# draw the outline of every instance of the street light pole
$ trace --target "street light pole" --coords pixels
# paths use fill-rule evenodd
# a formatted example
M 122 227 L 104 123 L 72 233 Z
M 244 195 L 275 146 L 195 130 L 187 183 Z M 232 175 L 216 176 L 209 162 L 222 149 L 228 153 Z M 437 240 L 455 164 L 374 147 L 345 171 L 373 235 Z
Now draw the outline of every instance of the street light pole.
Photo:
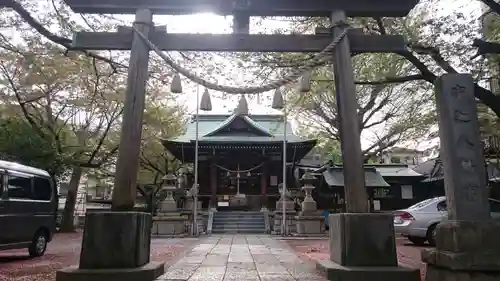
M 237 180 L 237 194 L 236 192 L 237 198 L 238 198 L 240 194 L 240 167 L 238 163 Z
M 286 159 L 287 155 L 286 151 L 287 137 L 286 138 L 287 132 L 287 115 L 285 106 L 285 102 L 284 95 L 278 87 L 274 93 L 272 104 L 272 109 L 283 110 L 283 127 L 284 125 L 283 132 L 283 168 L 282 166 L 283 171 L 283 175 L 281 195 L 282 205 L 282 216 L 281 231 L 281 235 L 286 236 L 286 174 L 287 176 L 286 169 Z
M 199 158 L 198 160 L 199 146 L 199 91 L 199 85 L 197 85 L 196 92 L 196 106 L 195 135 L 196 133 L 195 142 L 195 148 L 194 183 L 195 191 L 194 195 L 193 218 L 193 225 L 192 236 L 198 236 L 197 217 L 198 192 L 198 164 Z
M 283 112 L 284 118 L 283 123 L 284 127 L 283 132 L 283 177 L 282 184 L 283 182 L 282 193 L 283 202 L 282 207 L 282 230 L 281 232 L 283 236 L 287 236 L 286 221 L 286 195 L 287 173 L 286 169 L 287 155 L 287 148 L 286 150 L 287 142 L 287 115 L 286 106 L 283 107 Z M 284 92 L 283 95 L 283 103 L 285 106 L 286 98 Z
M 206 88 L 200 102 L 199 97 L 199 85 L 197 85 L 196 92 L 196 99 L 195 132 L 196 136 L 195 141 L 194 181 L 194 191 L 193 198 L 194 196 L 193 217 L 193 223 L 192 236 L 198 236 L 197 215 L 197 211 L 199 187 L 198 180 L 199 144 L 199 110 L 208 111 L 212 110 L 211 98 L 207 89 Z M 171 89 L 170 89 L 172 93 L 182 93 L 182 85 L 180 76 L 176 74 L 172 77 Z

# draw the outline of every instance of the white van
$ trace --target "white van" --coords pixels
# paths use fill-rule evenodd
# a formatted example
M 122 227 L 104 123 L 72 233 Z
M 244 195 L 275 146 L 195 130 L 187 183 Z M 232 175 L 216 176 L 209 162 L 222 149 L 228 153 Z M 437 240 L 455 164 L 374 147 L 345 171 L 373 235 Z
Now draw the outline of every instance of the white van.
M 0 160 L 0 250 L 27 248 L 31 257 L 42 256 L 45 252 L 47 243 L 51 241 L 56 229 L 56 219 L 58 202 L 56 189 L 48 172 L 33 167 L 22 165 L 17 163 Z

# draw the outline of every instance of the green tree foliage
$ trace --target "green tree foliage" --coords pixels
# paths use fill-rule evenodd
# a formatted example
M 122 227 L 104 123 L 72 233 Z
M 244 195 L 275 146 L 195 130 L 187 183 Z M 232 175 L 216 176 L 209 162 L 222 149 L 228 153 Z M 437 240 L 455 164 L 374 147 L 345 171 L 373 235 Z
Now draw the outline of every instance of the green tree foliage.
M 486 41 L 500 43 L 500 5 L 491 1 L 484 1 L 485 3 L 489 3 L 492 7 L 485 6 L 481 14 L 482 24 L 482 36 Z M 496 95 L 500 95 L 500 54 L 485 54 L 486 62 L 485 74 L 487 78 L 491 89 Z M 479 106 L 480 116 L 481 134 L 485 136 L 500 135 L 500 119 L 493 113 L 484 106 Z
M 408 83 L 404 86 L 391 84 L 357 85 L 357 96 L 359 105 L 358 114 L 360 131 L 364 145 L 363 152 L 367 159 L 379 153 L 384 150 L 406 141 L 420 138 L 428 133 L 431 125 L 435 123 L 433 108 L 432 92 L 424 89 L 418 84 Z M 321 68 L 314 72 L 312 90 L 306 95 L 293 91 L 289 92 L 289 102 L 293 105 L 290 109 L 298 116 L 299 122 L 313 130 L 323 138 L 332 141 L 340 141 L 339 122 L 335 89 L 332 83 L 333 79 L 330 68 Z M 357 79 L 364 80 L 375 79 L 389 75 L 404 72 L 407 66 L 405 62 L 393 55 L 379 54 L 365 54 L 354 58 L 353 63 Z
M 0 102 L 11 115 L 24 119 L 40 137 L 47 138 L 52 145 L 53 153 L 67 166 L 71 167 L 72 171 L 63 219 L 63 230 L 72 230 L 72 219 L 77 191 L 81 176 L 86 173 L 108 177 L 115 163 L 119 143 L 121 119 L 126 82 L 128 54 L 117 53 L 107 54 L 82 51 L 67 52 L 71 44 L 71 37 L 74 31 L 83 29 L 92 30 L 110 30 L 115 28 L 121 21 L 111 17 L 91 16 L 79 16 L 79 21 L 63 1 L 54 1 L 45 3 L 25 1 L 7 1 L 6 5 L 13 10 L 0 10 L 0 23 L 5 30 L 14 32 L 2 32 L 0 38 Z M 150 70 L 154 81 L 148 85 L 148 93 L 151 97 L 148 102 L 147 116 L 150 109 L 161 111 L 160 101 L 169 100 L 172 105 L 172 98 L 162 85 L 168 81 L 169 73 L 157 60 L 152 60 Z M 173 107 L 171 111 L 167 110 L 163 113 L 175 115 L 178 107 Z M 160 117 L 162 112 L 149 115 Z M 167 126 L 176 122 L 170 120 Z M 144 141 L 150 146 L 151 140 Z M 157 145 L 154 150 L 160 151 Z
M 139 184 L 151 184 L 156 185 L 160 184 L 163 176 L 169 171 L 175 172 L 179 166 L 179 162 L 175 160 L 173 156 L 167 152 L 162 143 L 162 139 L 169 139 L 178 136 L 183 133 L 185 122 L 184 117 L 185 111 L 184 107 L 175 104 L 165 99 L 162 100 L 157 98 L 158 93 L 150 93 L 148 96 L 147 108 L 145 112 L 142 139 L 142 147 L 140 157 L 140 168 L 138 176 L 138 180 Z
M 71 230 L 74 204 L 83 168 L 99 168 L 113 157 L 118 149 L 117 138 L 119 130 L 119 119 L 123 110 L 122 99 L 124 88 L 124 77 L 114 73 L 108 65 L 79 54 L 64 55 L 54 45 L 37 43 L 37 34 L 31 38 L 27 38 L 24 46 L 10 46 L 17 51 L 3 50 L 0 54 L 0 82 L 4 89 L 0 97 L 5 107 L 9 107 L 27 122 L 39 136 L 50 140 L 54 152 L 65 165 L 73 168 L 63 220 L 62 230 Z
M 4 160 L 17 162 L 47 170 L 52 175 L 56 177 L 60 176 L 66 171 L 67 167 L 60 156 L 56 153 L 51 140 L 38 134 L 28 122 L 20 118 L 8 117 L 0 120 L 0 159 Z
M 341 154 L 340 142 L 336 139 L 332 139 L 327 135 L 322 134 L 313 128 L 300 124 L 296 133 L 306 139 L 317 139 L 318 141 L 317 145 L 313 148 L 310 154 L 320 155 L 323 161 L 331 161 L 334 163 L 342 163 Z

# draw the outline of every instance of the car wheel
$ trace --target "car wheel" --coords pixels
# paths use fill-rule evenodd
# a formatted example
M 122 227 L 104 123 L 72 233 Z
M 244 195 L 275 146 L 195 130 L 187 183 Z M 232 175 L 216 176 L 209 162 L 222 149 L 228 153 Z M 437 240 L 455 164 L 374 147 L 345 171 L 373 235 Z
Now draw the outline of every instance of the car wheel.
M 45 231 L 39 230 L 35 235 L 30 246 L 29 246 L 28 250 L 31 257 L 38 257 L 43 256 L 46 250 L 48 239 L 47 235 Z
M 411 242 L 415 245 L 420 246 L 424 245 L 427 239 L 426 238 L 411 236 L 410 237 L 409 235 L 408 240 Z
M 429 245 L 434 246 L 436 245 L 436 228 L 437 224 L 436 224 L 429 226 L 427 233 L 427 240 L 429 244 Z

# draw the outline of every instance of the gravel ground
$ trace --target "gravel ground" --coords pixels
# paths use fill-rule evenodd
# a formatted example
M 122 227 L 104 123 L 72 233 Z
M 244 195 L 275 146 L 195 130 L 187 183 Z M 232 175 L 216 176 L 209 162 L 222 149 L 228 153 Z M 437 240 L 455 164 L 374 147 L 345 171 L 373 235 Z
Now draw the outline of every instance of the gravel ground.
M 285 240 L 297 253 L 302 259 L 310 261 L 329 259 L 329 240 Z M 422 281 L 424 280 L 425 274 L 425 264 L 421 261 L 420 254 L 422 247 L 417 247 L 412 245 L 405 239 L 401 237 L 396 238 L 398 261 L 403 266 L 413 268 L 420 269 Z
M 78 264 L 80 252 L 82 233 L 77 231 L 77 233 L 61 234 L 57 234 L 54 239 L 48 246 L 46 253 L 43 257 L 30 259 L 26 250 L 13 250 L 0 252 L 0 281 L 54 281 L 56 271 L 62 268 L 73 265 Z M 151 247 L 151 260 L 165 262 L 167 265 L 173 262 L 197 244 L 198 239 L 194 238 L 185 238 L 181 239 L 153 239 Z

